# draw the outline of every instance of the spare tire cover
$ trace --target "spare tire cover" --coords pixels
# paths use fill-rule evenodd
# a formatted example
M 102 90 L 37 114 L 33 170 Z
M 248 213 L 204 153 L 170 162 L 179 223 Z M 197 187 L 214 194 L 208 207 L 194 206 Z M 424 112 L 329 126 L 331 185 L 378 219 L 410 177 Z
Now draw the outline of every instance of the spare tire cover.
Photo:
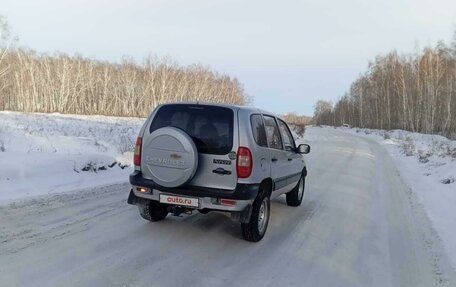
M 198 151 L 192 139 L 187 133 L 180 129 L 172 127 L 165 127 L 156 130 L 146 137 L 142 148 L 143 158 L 146 170 L 143 170 L 143 176 L 152 180 L 158 184 L 165 187 L 177 187 L 191 180 L 197 170 L 198 162 Z

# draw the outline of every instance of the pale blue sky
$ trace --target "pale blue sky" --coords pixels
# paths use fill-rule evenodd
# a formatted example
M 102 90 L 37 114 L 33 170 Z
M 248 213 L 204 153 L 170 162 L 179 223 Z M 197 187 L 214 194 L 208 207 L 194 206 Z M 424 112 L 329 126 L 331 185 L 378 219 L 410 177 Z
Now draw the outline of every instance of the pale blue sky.
M 335 100 L 348 90 L 350 84 L 367 66 L 368 61 L 377 55 L 395 49 L 401 52 L 414 52 L 417 46 L 422 47 L 442 39 L 449 43 L 456 23 L 456 0 L 406 0 L 296 1 L 290 0 L 272 1 L 222 0 L 138 0 L 122 1 L 82 0 L 78 1 L 48 0 L 1 0 L 0 14 L 6 16 L 15 33 L 19 36 L 19 45 L 50 53 L 60 51 L 104 60 L 117 61 L 124 55 L 132 56 L 139 61 L 148 55 L 169 56 L 183 64 L 199 63 L 238 78 L 244 85 L 246 92 L 253 97 L 255 106 L 279 113 L 292 111 L 310 116 L 313 112 L 313 105 L 318 99 Z

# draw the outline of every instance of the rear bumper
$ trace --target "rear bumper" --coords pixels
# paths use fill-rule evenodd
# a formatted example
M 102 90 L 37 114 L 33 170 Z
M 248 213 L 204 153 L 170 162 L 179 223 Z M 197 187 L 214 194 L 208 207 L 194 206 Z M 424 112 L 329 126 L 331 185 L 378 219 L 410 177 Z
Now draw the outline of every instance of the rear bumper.
M 259 184 L 242 184 L 238 183 L 235 189 L 231 190 L 223 189 L 210 188 L 186 185 L 175 188 L 169 188 L 161 186 L 157 184 L 152 180 L 144 179 L 140 171 L 134 171 L 129 178 L 130 184 L 134 186 L 146 187 L 155 190 L 155 189 L 165 193 L 172 194 L 187 196 L 198 197 L 204 197 L 221 198 L 237 200 L 251 200 L 255 199 L 258 193 L 259 188 Z
M 185 196 L 189 197 L 198 198 L 199 202 L 199 206 L 195 209 L 202 209 L 217 210 L 233 212 L 245 210 L 248 206 L 249 207 L 258 194 L 259 184 L 238 184 L 234 190 L 229 190 L 190 186 L 184 186 L 176 188 L 168 188 L 157 185 L 155 182 L 143 178 L 141 172 L 135 171 L 130 176 L 130 184 L 133 186 L 128 199 L 128 204 L 136 204 L 143 200 L 151 200 L 160 201 L 160 194 Z M 231 199 L 236 201 L 236 205 L 230 206 L 222 205 L 216 201 L 219 199 Z M 146 187 L 150 189 L 151 193 L 143 193 L 136 190 L 136 187 Z

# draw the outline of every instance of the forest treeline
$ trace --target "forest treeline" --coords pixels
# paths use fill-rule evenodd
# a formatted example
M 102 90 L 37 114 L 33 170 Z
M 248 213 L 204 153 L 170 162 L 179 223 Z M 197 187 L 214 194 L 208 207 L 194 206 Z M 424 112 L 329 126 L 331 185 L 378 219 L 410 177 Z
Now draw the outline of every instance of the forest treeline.
M 0 63 L 3 71 L 0 75 L 0 110 L 8 110 L 30 112 L 53 112 L 83 114 L 97 114 L 119 116 L 133 116 L 138 117 L 147 116 L 154 107 L 164 102 L 197 101 L 232 103 L 242 105 L 248 101 L 242 86 L 237 80 L 226 75 L 221 75 L 207 68 L 196 65 L 184 67 L 165 59 L 149 58 L 139 65 L 131 61 L 125 60 L 118 64 L 97 61 L 81 57 L 63 55 L 51 56 L 38 54 L 30 50 L 17 49 L 6 53 Z
M 314 119 L 316 124 L 335 125 L 349 124 L 358 127 L 381 129 L 402 129 L 417 132 L 439 134 L 454 138 L 456 134 L 456 31 L 454 40 L 450 46 L 441 41 L 434 47 L 428 47 L 415 54 L 401 55 L 394 51 L 378 57 L 368 65 L 368 69 L 357 80 L 353 82 L 348 92 L 334 104 L 326 101 L 318 101 L 315 106 Z
M 217 73 L 209 68 L 198 65 L 182 66 L 168 59 L 160 59 L 153 57 L 147 58 L 142 64 L 138 64 L 131 60 L 125 59 L 120 63 L 112 63 L 94 60 L 78 56 L 70 56 L 63 54 L 54 55 L 38 54 L 32 50 L 11 48 L 11 37 L 7 23 L 4 18 L 0 18 L 0 110 L 6 110 L 30 112 L 54 112 L 80 114 L 99 114 L 106 115 L 143 117 L 148 115 L 152 109 L 161 103 L 187 101 L 220 102 L 242 105 L 249 102 L 242 85 L 238 80 L 227 75 Z

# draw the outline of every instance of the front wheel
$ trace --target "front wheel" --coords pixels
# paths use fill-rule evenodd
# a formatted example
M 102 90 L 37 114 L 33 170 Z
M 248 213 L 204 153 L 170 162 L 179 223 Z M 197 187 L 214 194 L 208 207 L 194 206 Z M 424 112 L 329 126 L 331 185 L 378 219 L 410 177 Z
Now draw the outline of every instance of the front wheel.
M 266 192 L 262 192 L 255 200 L 252 206 L 252 212 L 250 220 L 248 223 L 242 223 L 241 226 L 242 235 L 245 240 L 253 242 L 257 242 L 261 240 L 264 236 L 266 232 L 268 226 L 270 214 L 270 199 Z
M 150 221 L 158 221 L 162 220 L 167 216 L 168 212 L 168 206 L 160 203 L 156 201 L 147 201 L 149 202 L 138 203 L 138 209 L 140 214 L 143 219 Z
M 300 179 L 296 187 L 292 190 L 286 194 L 286 201 L 288 206 L 293 206 L 295 207 L 301 205 L 304 194 L 305 184 L 305 178 L 303 174 L 302 174 Z

